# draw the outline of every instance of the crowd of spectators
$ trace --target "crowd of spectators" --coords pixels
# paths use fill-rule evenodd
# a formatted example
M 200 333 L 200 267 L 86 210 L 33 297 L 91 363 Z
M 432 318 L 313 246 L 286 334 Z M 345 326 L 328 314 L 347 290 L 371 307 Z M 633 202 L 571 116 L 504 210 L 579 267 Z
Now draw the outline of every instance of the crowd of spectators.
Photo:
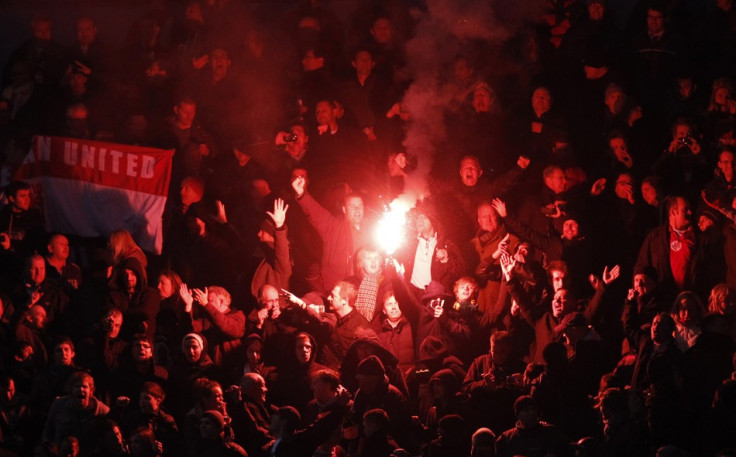
M 144 252 L 122 226 L 102 241 L 45 231 L 43 212 L 26 181 L 9 182 L 0 214 L 0 455 L 141 457 L 236 456 L 436 457 L 527 456 L 735 456 L 736 448 L 736 14 L 734 0 L 704 2 L 639 0 L 626 18 L 614 18 L 605 0 L 550 0 L 501 34 L 452 34 L 440 16 L 452 9 L 441 0 L 303 1 L 275 19 L 234 0 L 152 2 L 121 43 L 108 42 L 92 17 L 78 17 L 74 43 L 57 43 L 52 19 L 39 11 L 3 69 L 0 99 L 0 154 L 5 175 L 18 169 L 34 135 L 54 135 L 174 150 L 161 253 Z M 385 252 L 373 229 L 396 197 L 418 196 L 407 216 L 406 236 L 396 252 Z M 406 139 L 429 118 L 445 138 L 425 149 Z M 426 33 L 449 37 L 440 49 L 424 49 L 415 42 Z M 413 85 L 435 74 L 430 89 Z

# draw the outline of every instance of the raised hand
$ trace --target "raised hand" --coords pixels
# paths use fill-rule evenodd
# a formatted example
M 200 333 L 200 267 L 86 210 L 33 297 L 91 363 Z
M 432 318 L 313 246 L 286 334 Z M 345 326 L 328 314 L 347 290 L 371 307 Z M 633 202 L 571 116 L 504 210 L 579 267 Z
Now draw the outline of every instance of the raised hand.
M 217 213 L 216 219 L 219 223 L 224 224 L 228 223 L 227 222 L 227 216 L 225 207 L 224 203 L 219 200 L 216 201 Z
M 504 218 L 508 215 L 507 210 L 505 202 L 500 199 L 496 198 L 494 198 L 492 202 L 492 205 L 496 212 L 498 213 L 499 217 Z
M 306 181 L 304 177 L 302 176 L 297 176 L 292 182 L 292 187 L 294 190 L 298 199 L 300 197 L 304 194 L 306 185 Z
M 185 312 L 191 312 L 194 299 L 191 292 L 186 284 L 182 283 L 179 290 L 180 297 L 181 297 L 185 304 Z
M 605 190 L 606 182 L 607 182 L 606 178 L 600 178 L 594 182 L 591 188 L 590 193 L 592 196 L 598 196 Z
M 517 162 L 517 166 L 519 166 L 522 170 L 526 169 L 529 165 L 530 164 L 530 160 L 527 156 L 520 155 L 518 158 Z
M 207 305 L 208 303 L 208 288 L 204 288 L 206 289 L 203 291 L 199 289 L 195 289 L 192 291 L 194 296 L 194 298 L 197 302 L 203 306 Z
M 399 262 L 394 257 L 392 260 L 392 265 L 397 274 L 403 278 L 404 275 L 406 270 L 404 264 Z
M 606 286 L 607 285 L 614 281 L 619 277 L 620 273 L 620 265 L 615 265 L 610 271 L 606 265 L 604 268 L 602 279 Z
M 281 228 L 284 224 L 286 215 L 289 205 L 284 203 L 284 200 L 279 198 L 274 201 L 274 208 L 273 212 L 266 212 L 271 218 L 273 220 L 274 224 L 277 229 Z
M 496 251 L 492 255 L 492 259 L 499 259 L 503 254 L 510 255 L 510 253 L 508 250 L 508 243 L 511 235 L 507 233 L 504 237 L 498 244 Z
M 502 272 L 507 282 L 512 278 L 513 274 L 513 270 L 516 264 L 516 260 L 512 256 L 508 254 L 502 254 L 500 260 Z

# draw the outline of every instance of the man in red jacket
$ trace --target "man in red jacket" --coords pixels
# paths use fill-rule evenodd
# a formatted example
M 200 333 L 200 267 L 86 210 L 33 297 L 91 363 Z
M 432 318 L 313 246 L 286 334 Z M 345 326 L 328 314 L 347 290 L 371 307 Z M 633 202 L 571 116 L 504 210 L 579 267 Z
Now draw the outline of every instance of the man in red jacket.
M 319 204 L 306 190 L 306 178 L 299 176 L 292 183 L 292 187 L 296 193 L 297 201 L 307 217 L 311 225 L 315 228 L 323 242 L 323 252 L 320 264 L 322 280 L 321 284 L 323 293 L 329 291 L 338 281 L 353 275 L 353 254 L 362 246 L 369 244 L 372 233 L 365 220 L 364 205 L 363 199 L 359 195 L 349 194 L 345 197 L 342 210 L 345 217 L 336 217 Z

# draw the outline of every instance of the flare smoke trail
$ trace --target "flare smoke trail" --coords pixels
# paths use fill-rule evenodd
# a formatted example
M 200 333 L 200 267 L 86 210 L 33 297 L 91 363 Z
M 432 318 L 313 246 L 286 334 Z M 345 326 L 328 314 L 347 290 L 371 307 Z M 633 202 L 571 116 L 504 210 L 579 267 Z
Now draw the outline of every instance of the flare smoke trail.
M 499 44 L 511 37 L 515 31 L 531 18 L 537 18 L 543 4 L 541 0 L 521 2 L 462 0 L 427 0 L 427 11 L 417 24 L 415 36 L 407 43 L 407 73 L 413 80 L 403 100 L 404 107 L 411 113 L 412 118 L 403 144 L 409 154 L 418 157 L 418 169 L 407 177 L 404 194 L 398 197 L 411 207 L 418 200 L 428 195 L 427 181 L 438 146 L 446 140 L 447 134 L 444 122 L 444 112 L 449 100 L 440 91 L 442 72 L 455 56 L 462 51 L 462 42 L 481 40 L 493 44 Z

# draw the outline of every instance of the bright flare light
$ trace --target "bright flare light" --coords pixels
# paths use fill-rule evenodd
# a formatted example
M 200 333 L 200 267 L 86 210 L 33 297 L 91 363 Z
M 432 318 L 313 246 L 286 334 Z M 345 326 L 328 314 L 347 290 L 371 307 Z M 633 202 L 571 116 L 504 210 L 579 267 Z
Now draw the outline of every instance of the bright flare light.
M 388 256 L 392 255 L 401 245 L 404 241 L 405 235 L 406 214 L 412 206 L 406 202 L 399 199 L 394 199 L 389 206 L 389 210 L 384 212 L 383 216 L 377 223 L 375 234 L 375 241 L 383 250 Z

